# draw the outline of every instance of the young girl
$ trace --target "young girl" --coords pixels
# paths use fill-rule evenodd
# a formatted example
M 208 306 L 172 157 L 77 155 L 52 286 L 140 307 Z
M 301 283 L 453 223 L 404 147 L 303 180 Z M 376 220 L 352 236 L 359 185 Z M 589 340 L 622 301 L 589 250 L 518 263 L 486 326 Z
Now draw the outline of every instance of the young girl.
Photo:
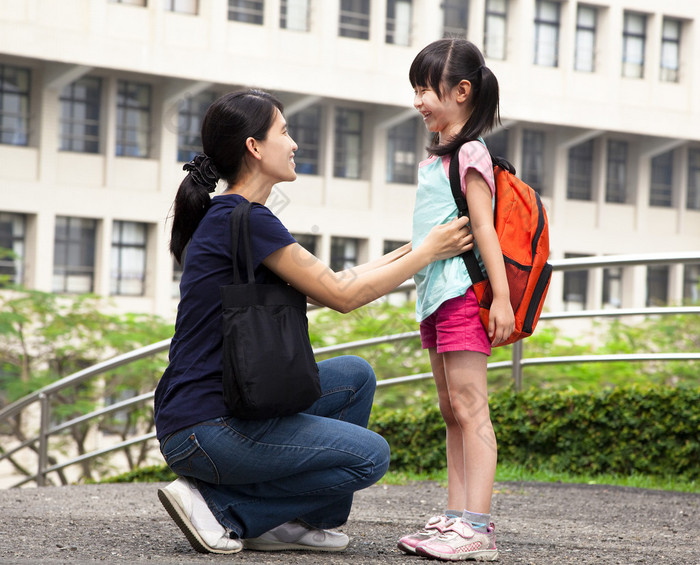
M 419 245 L 431 227 L 457 215 L 457 208 L 451 192 L 448 173 L 450 157 L 458 148 L 462 189 L 466 194 L 477 256 L 485 267 L 493 290 L 489 327 L 484 329 L 478 315 L 478 306 L 463 259 L 457 257 L 433 263 L 415 275 L 417 290 L 417 312 L 423 348 L 428 348 L 442 416 L 445 420 L 448 479 L 448 502 L 443 514 L 429 519 L 423 530 L 400 539 L 398 547 L 405 552 L 447 560 L 473 559 L 491 561 L 498 559 L 493 525 L 490 521 L 490 504 L 497 460 L 496 440 L 490 419 L 487 392 L 487 359 L 493 346 L 507 339 L 514 329 L 514 316 L 510 303 L 505 268 L 493 221 L 494 176 L 490 155 L 481 138 L 497 122 L 499 98 L 497 79 L 485 65 L 483 56 L 475 45 L 463 39 L 443 39 L 431 43 L 417 55 L 410 69 L 409 78 L 415 93 L 414 106 L 420 112 L 429 131 L 434 133 L 428 159 L 420 164 L 413 224 L 413 243 Z

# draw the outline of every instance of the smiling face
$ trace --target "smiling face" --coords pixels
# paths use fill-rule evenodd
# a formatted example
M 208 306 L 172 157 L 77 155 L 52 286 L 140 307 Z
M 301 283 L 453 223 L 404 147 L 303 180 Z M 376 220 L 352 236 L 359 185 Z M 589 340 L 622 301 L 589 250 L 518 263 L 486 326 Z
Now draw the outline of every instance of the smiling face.
M 439 96 L 433 88 L 426 86 L 415 86 L 414 91 L 414 106 L 421 114 L 428 131 L 438 134 L 442 141 L 458 133 L 468 118 L 464 88 L 458 85 Z
M 279 110 L 275 109 L 276 115 L 265 139 L 256 143 L 256 147 L 261 159 L 261 167 L 263 172 L 273 178 L 274 182 L 291 181 L 296 179 L 294 152 L 299 148 L 289 134 L 286 121 Z

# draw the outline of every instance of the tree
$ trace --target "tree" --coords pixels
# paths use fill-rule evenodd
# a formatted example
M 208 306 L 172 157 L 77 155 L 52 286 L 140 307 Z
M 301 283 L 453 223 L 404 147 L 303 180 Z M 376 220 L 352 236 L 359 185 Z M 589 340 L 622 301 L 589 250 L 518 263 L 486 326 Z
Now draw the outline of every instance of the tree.
M 153 315 L 109 313 L 113 309 L 107 300 L 93 295 L 67 296 L 20 288 L 0 292 L 0 406 L 7 404 L 68 375 L 121 353 L 162 340 L 172 335 L 172 325 Z M 63 390 L 51 397 L 51 420 L 53 424 L 69 420 L 88 413 L 104 403 L 124 397 L 153 391 L 166 363 L 163 354 L 124 366 L 103 376 Z M 135 408 L 96 423 L 85 423 L 70 428 L 69 434 L 52 439 L 54 446 L 79 454 L 85 454 L 88 437 L 99 430 L 119 433 L 122 437 L 137 428 L 148 430 L 153 428 L 152 408 L 148 405 Z M 9 430 L 2 430 L 21 442 L 36 434 L 24 412 L 12 420 Z M 139 467 L 146 455 L 143 446 L 135 454 L 125 447 L 125 454 L 131 468 Z M 90 462 L 83 462 L 83 478 L 88 479 L 92 473 Z M 24 474 L 28 471 L 13 460 L 14 467 Z M 60 474 L 60 482 L 66 482 L 65 476 Z

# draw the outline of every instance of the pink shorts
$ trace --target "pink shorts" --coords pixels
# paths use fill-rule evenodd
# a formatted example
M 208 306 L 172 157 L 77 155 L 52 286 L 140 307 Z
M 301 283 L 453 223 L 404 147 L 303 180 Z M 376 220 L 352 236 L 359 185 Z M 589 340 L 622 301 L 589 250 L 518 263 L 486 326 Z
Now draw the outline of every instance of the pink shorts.
M 479 309 L 476 297 L 472 288 L 469 288 L 464 296 L 459 296 L 446 301 L 432 314 L 420 323 L 420 332 L 423 349 L 437 348 L 437 353 L 453 351 L 473 351 L 483 353 L 487 355 L 491 355 L 491 344 L 486 330 L 481 322 L 478 314 Z

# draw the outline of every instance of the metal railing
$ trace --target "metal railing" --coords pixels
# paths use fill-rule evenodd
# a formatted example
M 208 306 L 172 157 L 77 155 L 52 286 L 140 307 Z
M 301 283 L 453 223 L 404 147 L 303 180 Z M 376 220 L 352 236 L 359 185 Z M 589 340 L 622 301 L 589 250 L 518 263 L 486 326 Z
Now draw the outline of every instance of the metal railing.
M 155 433 L 147 433 L 95 451 L 49 466 L 48 461 L 49 437 L 78 425 L 117 411 L 151 401 L 154 393 L 150 392 L 100 409 L 54 426 L 50 425 L 50 397 L 68 387 L 75 386 L 108 371 L 167 350 L 171 340 L 166 339 L 99 363 L 57 381 L 15 402 L 0 410 L 0 427 L 34 403 L 40 403 L 40 421 L 38 434 L 1 453 L 0 462 L 23 449 L 35 446 L 38 461 L 36 474 L 28 476 L 13 486 L 18 487 L 34 480 L 39 487 L 45 485 L 47 474 L 61 470 L 67 467 L 154 439 Z M 522 388 L 522 368 L 531 366 L 596 362 L 700 360 L 700 352 L 678 353 L 651 353 L 563 356 L 540 358 L 523 358 L 524 341 L 513 343 L 511 360 L 488 363 L 489 370 L 510 368 L 515 390 Z M 700 252 L 624 255 L 600 257 L 588 257 L 551 261 L 554 271 L 588 270 L 593 268 L 621 266 L 700 263 Z M 569 312 L 542 313 L 540 321 L 570 319 L 685 314 L 700 314 L 700 307 L 658 307 L 593 310 Z M 318 348 L 313 351 L 318 355 L 337 353 L 420 337 L 418 330 Z M 382 380 L 376 385 L 384 387 L 432 378 L 432 373 L 428 372 Z M 393 291 L 399 293 L 414 289 L 413 283 L 406 283 Z

